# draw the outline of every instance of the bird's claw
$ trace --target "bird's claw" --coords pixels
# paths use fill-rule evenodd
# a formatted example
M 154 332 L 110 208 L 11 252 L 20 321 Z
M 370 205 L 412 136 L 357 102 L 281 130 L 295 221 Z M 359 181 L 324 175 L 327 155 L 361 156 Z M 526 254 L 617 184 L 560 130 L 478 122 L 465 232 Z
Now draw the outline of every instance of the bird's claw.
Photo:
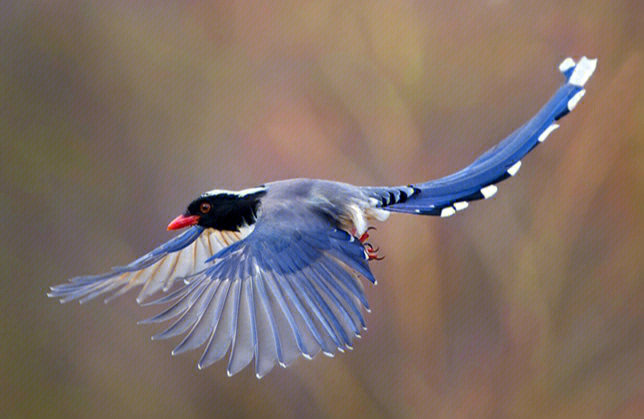
M 379 247 L 375 248 L 369 242 L 365 242 L 364 244 L 368 260 L 376 260 L 378 261 L 384 259 L 384 256 L 380 256 L 378 255 Z
M 364 244 L 369 237 L 369 233 L 367 233 L 371 230 L 376 230 L 376 228 L 372 226 L 369 226 L 365 232 L 360 236 L 359 241 Z

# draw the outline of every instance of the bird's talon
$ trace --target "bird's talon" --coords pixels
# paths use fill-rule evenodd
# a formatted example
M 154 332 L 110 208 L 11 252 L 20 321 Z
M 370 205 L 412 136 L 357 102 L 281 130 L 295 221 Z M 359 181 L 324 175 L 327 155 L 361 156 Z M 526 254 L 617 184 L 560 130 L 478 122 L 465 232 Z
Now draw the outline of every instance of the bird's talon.
M 365 232 L 360 236 L 359 241 L 363 243 L 364 244 L 369 237 L 369 233 L 368 232 L 372 230 L 376 230 L 376 228 L 372 226 L 369 226 Z
M 368 260 L 376 260 L 378 261 L 384 259 L 384 256 L 380 256 L 378 255 L 379 247 L 378 248 L 374 248 L 370 243 L 365 243 L 365 250 L 367 257 Z

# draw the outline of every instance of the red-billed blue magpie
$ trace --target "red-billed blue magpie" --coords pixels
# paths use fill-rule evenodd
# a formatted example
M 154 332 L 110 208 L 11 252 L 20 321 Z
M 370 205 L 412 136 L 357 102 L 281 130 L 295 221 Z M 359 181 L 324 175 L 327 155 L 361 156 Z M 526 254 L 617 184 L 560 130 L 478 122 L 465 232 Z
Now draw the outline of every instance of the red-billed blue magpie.
M 583 57 L 577 62 L 568 57 L 558 67 L 567 80 L 534 117 L 462 170 L 437 180 L 395 187 L 361 187 L 339 182 L 305 179 L 279 181 L 240 191 L 214 190 L 204 193 L 188 205 L 187 211 L 169 223 L 168 230 L 187 228 L 184 232 L 135 261 L 104 274 L 76 277 L 66 283 L 52 287 L 48 295 L 66 302 L 77 299 L 82 303 L 107 293 L 106 302 L 136 287 L 142 286 L 136 301 L 142 304 L 168 304 L 168 309 L 140 323 L 153 323 L 175 320 L 168 328 L 152 338 L 159 339 L 185 335 L 172 354 L 204 347 L 197 367 L 205 368 L 230 353 L 227 370 L 229 375 L 237 373 L 254 359 L 256 376 L 263 377 L 278 363 L 285 367 L 301 355 L 310 359 L 320 352 L 330 356 L 352 346 L 352 341 L 366 328 L 362 310 L 369 309 L 360 278 L 375 282 L 367 262 L 378 258 L 376 250 L 366 241 L 371 220 L 384 221 L 391 212 L 397 212 L 448 217 L 468 207 L 471 201 L 491 198 L 497 191 L 496 183 L 517 174 L 523 157 L 558 128 L 557 121 L 572 110 L 585 93 L 584 85 L 596 68 L 596 60 Z M 147 298 L 160 291 L 165 294 L 149 303 Z

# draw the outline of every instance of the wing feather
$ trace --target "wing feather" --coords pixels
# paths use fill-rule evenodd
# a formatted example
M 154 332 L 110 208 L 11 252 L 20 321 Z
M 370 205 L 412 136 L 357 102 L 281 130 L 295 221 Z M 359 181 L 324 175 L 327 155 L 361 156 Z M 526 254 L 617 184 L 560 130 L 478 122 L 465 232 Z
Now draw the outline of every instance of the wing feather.
M 298 356 L 301 352 L 305 357 L 312 358 L 318 353 L 320 349 L 308 328 L 304 320 L 290 300 L 285 297 L 284 292 L 271 272 L 264 272 L 264 276 L 273 299 L 271 306 L 279 326 L 278 330 L 283 353 L 279 358 L 282 364 L 289 365 L 290 356 L 295 352 Z M 291 341 L 290 336 L 295 341 L 296 348 L 289 344 Z
M 63 303 L 74 300 L 78 300 L 83 303 L 102 295 L 107 295 L 104 301 L 108 302 L 115 298 L 124 294 L 134 288 L 142 286 L 136 301 L 141 304 L 160 291 L 166 292 L 172 288 L 178 279 L 194 274 L 206 268 L 206 260 L 241 238 L 241 235 L 233 235 L 227 234 L 225 241 L 221 232 L 210 228 L 206 229 L 198 226 L 194 226 L 177 236 L 142 257 L 127 265 L 113 268 L 109 273 L 72 278 L 69 282 L 51 287 L 48 296 L 59 299 Z
M 366 325 L 360 307 L 368 308 L 363 286 L 358 277 L 374 280 L 365 259 L 363 245 L 345 232 L 336 229 L 318 215 L 308 214 L 306 223 L 297 223 L 297 216 L 285 223 L 260 218 L 251 234 L 209 257 L 207 266 L 188 281 L 186 286 L 190 291 L 161 298 L 172 303 L 170 308 L 146 321 L 153 322 L 177 318 L 171 326 L 154 338 L 168 338 L 185 332 L 184 337 L 174 350 L 173 354 L 204 347 L 197 367 L 202 369 L 221 359 L 228 353 L 227 374 L 234 375 L 255 360 L 255 375 L 260 378 L 265 375 L 277 364 L 287 366 L 300 356 L 311 358 L 320 352 L 330 356 L 353 345 L 352 341 Z M 224 243 L 229 237 L 222 234 Z
M 184 310 L 174 322 L 165 330 L 153 336 L 153 340 L 160 340 L 180 335 L 190 329 L 201 316 L 206 307 L 213 290 L 216 289 L 215 284 L 205 281 L 191 292 L 191 302 L 187 304 L 188 308 Z
M 252 298 L 252 281 L 247 277 L 241 278 L 241 288 L 237 313 L 237 323 L 235 326 L 236 333 L 234 339 L 227 371 L 229 375 L 234 375 L 251 362 L 256 353 L 256 337 L 254 309 Z
M 138 322 L 141 324 L 165 322 L 181 315 L 188 310 L 204 289 L 208 284 L 203 281 L 196 281 L 184 287 L 189 291 L 172 305 L 160 313 L 152 317 Z
M 279 332 L 264 284 L 264 279 L 260 274 L 252 278 L 253 285 L 256 319 L 257 341 L 257 351 L 255 357 L 255 365 L 256 375 L 260 378 L 266 375 L 274 366 L 277 361 L 284 366 L 285 364 L 281 349 Z
M 347 309 L 336 293 L 335 293 L 328 287 L 323 278 L 323 273 L 318 269 L 311 268 L 312 272 L 310 278 L 316 290 L 325 301 L 326 304 L 330 309 L 334 311 L 334 316 L 338 319 L 341 324 L 342 331 L 345 336 L 345 342 L 350 345 L 350 340 L 347 336 L 359 334 L 359 328 L 357 323 L 356 323 Z
M 216 281 L 210 286 L 211 290 L 207 297 L 204 309 L 194 323 L 191 329 L 181 342 L 172 350 L 172 355 L 176 355 L 187 351 L 195 349 L 204 344 L 208 339 L 210 330 L 205 325 L 214 321 L 220 316 L 221 310 L 217 303 L 221 301 L 222 291 L 225 287 L 221 284 L 225 281 Z
M 229 281 L 230 283 L 227 296 L 225 300 L 222 315 L 219 321 L 215 326 L 212 335 L 201 358 L 198 363 L 198 368 L 202 369 L 210 365 L 224 357 L 232 340 L 234 317 L 233 311 L 236 304 L 239 287 L 239 281 Z

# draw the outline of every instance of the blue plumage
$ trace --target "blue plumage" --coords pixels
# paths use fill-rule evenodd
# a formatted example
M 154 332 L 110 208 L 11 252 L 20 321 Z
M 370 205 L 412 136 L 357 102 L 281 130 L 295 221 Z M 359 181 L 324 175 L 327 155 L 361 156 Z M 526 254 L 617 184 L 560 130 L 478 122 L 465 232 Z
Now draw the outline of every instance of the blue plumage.
M 366 328 L 362 310 L 369 307 L 360 278 L 376 283 L 368 263 L 376 253 L 366 241 L 369 221 L 386 219 L 389 212 L 450 216 L 468 207 L 470 201 L 492 197 L 497 190 L 495 184 L 518 173 L 522 158 L 559 126 L 555 122 L 573 109 L 584 94 L 584 85 L 595 69 L 596 61 L 583 57 L 577 63 L 568 57 L 559 67 L 567 80 L 533 118 L 462 170 L 437 180 L 396 187 L 359 187 L 343 183 L 305 179 L 280 181 L 241 191 L 213 190 L 202 195 L 190 204 L 186 213 L 176 218 L 168 228 L 189 227 L 186 231 L 133 262 L 104 274 L 72 278 L 70 282 L 52 287 L 49 296 L 64 302 L 76 300 L 84 302 L 101 295 L 112 293 L 106 301 L 142 285 L 137 301 L 143 305 L 170 304 L 166 309 L 140 323 L 173 322 L 152 339 L 163 339 L 184 335 L 173 351 L 173 355 L 204 348 L 197 367 L 205 368 L 230 353 L 227 368 L 228 375 L 237 373 L 254 359 L 256 376 L 261 378 L 276 365 L 287 366 L 300 356 L 311 358 L 321 351 L 330 356 L 353 346 L 353 340 Z M 144 303 L 145 299 L 160 291 L 167 292 L 153 301 Z M 178 279 L 182 286 L 171 290 Z M 233 226 L 231 230 L 222 230 L 222 226 Z
M 457 202 L 466 202 L 487 197 L 481 191 L 484 187 L 495 184 L 516 173 L 507 172 L 537 145 L 546 138 L 540 140 L 540 136 L 559 119 L 571 110 L 571 100 L 584 90 L 582 85 L 570 83 L 571 77 L 577 68 L 576 63 L 562 71 L 568 82 L 561 86 L 551 98 L 534 117 L 495 146 L 483 154 L 467 167 L 451 175 L 433 181 L 410 185 L 414 190 L 413 195 L 404 202 L 391 205 L 386 208 L 390 211 L 436 215 L 453 214 L 456 210 L 445 213 L 444 209 L 450 207 Z M 580 60 L 581 70 L 593 72 L 596 60 L 589 60 L 584 57 Z M 573 109 L 576 102 L 572 102 Z

